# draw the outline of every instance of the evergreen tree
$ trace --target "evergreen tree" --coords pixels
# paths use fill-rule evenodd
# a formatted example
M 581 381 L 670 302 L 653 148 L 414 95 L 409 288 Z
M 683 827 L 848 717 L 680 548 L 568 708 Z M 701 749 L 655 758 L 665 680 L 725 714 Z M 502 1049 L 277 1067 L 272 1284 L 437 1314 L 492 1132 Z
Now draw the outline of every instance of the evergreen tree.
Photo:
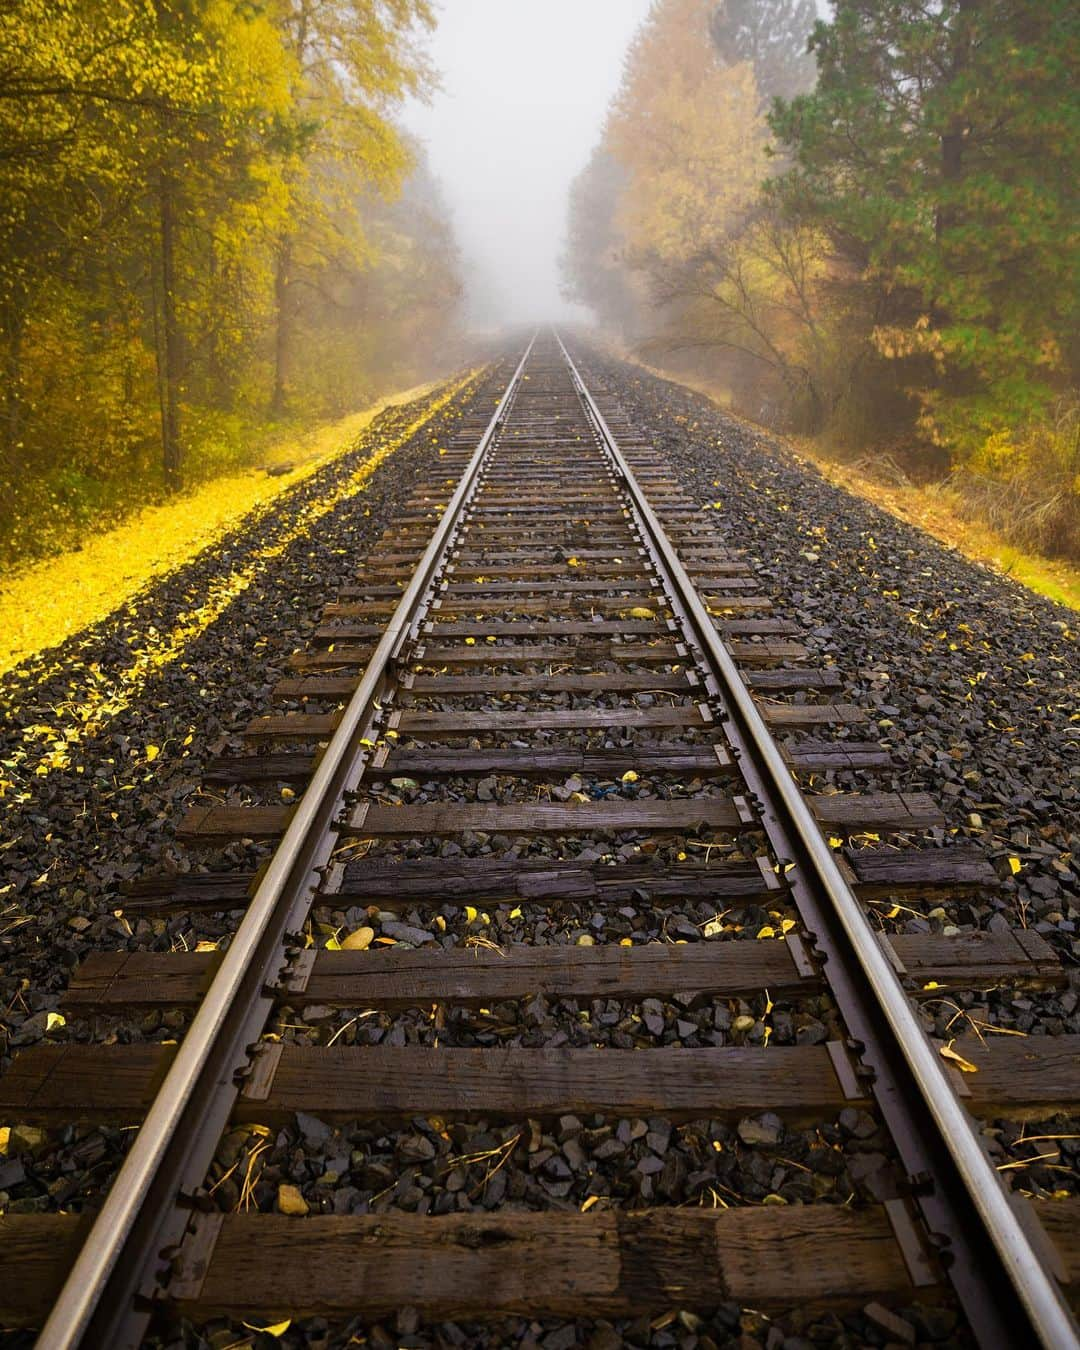
M 1078 238 L 1075 215 L 1075 177 L 1080 138 L 1080 14 L 1072 0 L 944 0 L 932 6 L 913 0 L 838 0 L 833 22 L 817 24 L 812 41 L 819 65 L 818 88 L 775 111 L 772 125 L 795 165 L 771 190 L 795 218 L 827 231 L 851 266 L 852 284 L 876 290 L 874 342 L 884 358 L 903 363 L 903 377 L 920 402 L 923 428 L 933 439 L 963 451 L 1038 415 L 1074 370 L 1078 303 Z

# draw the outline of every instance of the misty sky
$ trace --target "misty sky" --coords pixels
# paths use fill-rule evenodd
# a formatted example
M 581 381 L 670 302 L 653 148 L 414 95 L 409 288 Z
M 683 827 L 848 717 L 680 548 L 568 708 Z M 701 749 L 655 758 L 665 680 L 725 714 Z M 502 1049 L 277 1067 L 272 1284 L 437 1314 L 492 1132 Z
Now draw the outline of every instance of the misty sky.
M 476 323 L 553 318 L 571 312 L 559 295 L 558 259 L 565 233 L 568 187 L 596 144 L 607 106 L 618 85 L 625 49 L 649 7 L 649 0 L 441 0 L 438 30 L 429 42 L 433 62 L 441 73 L 443 89 L 428 107 L 413 104 L 406 110 L 405 124 L 423 140 L 450 205 L 468 274 L 471 315 Z

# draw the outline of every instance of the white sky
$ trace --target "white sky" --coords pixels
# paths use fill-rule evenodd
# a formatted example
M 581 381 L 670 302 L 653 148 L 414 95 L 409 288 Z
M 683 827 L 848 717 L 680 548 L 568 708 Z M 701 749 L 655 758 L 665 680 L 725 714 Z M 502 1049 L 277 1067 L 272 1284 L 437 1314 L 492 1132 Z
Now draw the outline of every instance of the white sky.
M 432 61 L 441 74 L 442 90 L 428 107 L 412 103 L 402 120 L 427 146 L 433 172 L 440 179 L 451 209 L 467 272 L 471 315 L 480 324 L 559 317 L 572 312 L 559 295 L 558 258 L 564 243 L 568 187 L 596 144 L 608 104 L 618 85 L 626 46 L 649 8 L 649 0 L 441 0 L 438 30 L 429 41 Z

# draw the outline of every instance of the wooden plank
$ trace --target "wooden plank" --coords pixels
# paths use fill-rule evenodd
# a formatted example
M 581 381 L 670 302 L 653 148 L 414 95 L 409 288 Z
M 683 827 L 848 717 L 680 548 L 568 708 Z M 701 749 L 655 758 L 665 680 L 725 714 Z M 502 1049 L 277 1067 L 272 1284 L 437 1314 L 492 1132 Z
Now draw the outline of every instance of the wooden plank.
M 241 838 L 260 839 L 274 838 L 284 833 L 295 810 L 295 805 L 238 807 L 201 805 L 190 807 L 185 813 L 177 829 L 177 838 L 189 844 L 200 844 Z
M 763 701 L 757 706 L 767 724 L 780 730 L 808 729 L 825 725 L 851 725 L 862 724 L 869 720 L 866 710 L 855 704 L 785 704 Z
M 601 1112 L 616 1115 L 736 1119 L 770 1109 L 794 1120 L 815 1119 L 866 1099 L 846 1097 L 826 1046 L 632 1050 L 566 1049 L 448 1049 L 417 1046 L 324 1047 L 306 1048 L 286 1044 L 251 1098 L 240 1096 L 234 1118 L 276 1125 L 303 1111 L 331 1120 L 398 1118 L 419 1115 L 461 1119 L 484 1117 L 518 1118 Z M 19 1121 L 133 1121 L 145 1112 L 176 1051 L 171 1045 L 38 1045 L 19 1055 L 0 1081 L 0 1112 Z
M 953 895 L 989 888 L 1000 888 L 1001 882 L 982 850 L 974 847 L 951 846 L 946 848 L 929 850 L 845 849 L 844 857 L 856 880 L 860 896 L 866 899 L 936 894 L 940 892 Z
M 643 776 L 666 774 L 695 777 L 712 777 L 734 773 L 734 764 L 726 750 L 719 746 L 692 747 L 673 742 L 659 746 L 631 747 L 619 750 L 579 750 L 572 748 L 449 750 L 392 750 L 383 764 L 370 766 L 366 773 L 368 778 L 467 776 L 507 775 L 513 777 L 551 777 L 577 774 L 607 780 L 618 778 L 632 770 Z
M 694 898 L 716 899 L 719 907 L 730 898 L 773 898 L 782 885 L 770 868 L 748 861 L 662 867 L 650 863 L 620 864 L 584 863 L 560 859 L 459 858 L 410 860 L 370 858 L 347 864 L 336 903 L 378 903 L 383 908 L 406 908 L 419 902 L 524 900 L 537 903 L 590 899 L 613 903 L 629 901 L 660 904 Z
M 756 636 L 781 636 L 800 632 L 799 626 L 789 620 L 779 619 L 730 619 L 718 617 L 714 626 L 721 632 L 727 635 Z
M 753 642 L 728 641 L 726 645 L 733 658 L 741 665 L 752 666 L 773 665 L 783 661 L 802 660 L 807 658 L 810 654 L 807 648 L 797 642 L 775 641 Z
M 635 578 L 601 580 L 587 575 L 574 575 L 572 569 L 565 569 L 562 579 L 511 580 L 501 581 L 482 574 L 471 580 L 452 580 L 440 590 L 440 597 L 450 597 L 454 599 L 480 597 L 575 594 L 582 593 L 586 594 L 618 592 L 630 595 L 651 595 L 659 604 L 664 602 L 649 574 L 643 571 Z
M 360 804 L 340 833 L 364 837 L 419 837 L 481 831 L 493 834 L 539 834 L 588 833 L 594 831 L 667 832 L 686 833 L 739 830 L 754 827 L 753 820 L 746 821 L 731 799 L 707 799 L 687 800 L 620 800 L 593 802 L 469 803 L 439 803 L 400 807 Z
M 511 620 L 502 620 L 431 623 L 425 625 L 424 632 L 438 641 L 449 636 L 484 638 L 488 636 L 508 638 L 520 637 L 535 640 L 551 637 L 618 635 L 622 636 L 661 635 L 667 631 L 665 620 L 659 616 L 651 620 L 624 619 L 614 620 L 576 620 L 541 622 L 518 622 Z
M 1030 1117 L 1035 1111 L 1051 1115 L 1061 1111 L 1074 1109 L 1080 1094 L 1080 1035 L 1018 1037 L 989 1034 L 982 1040 L 974 1033 L 960 1037 L 952 1048 L 975 1066 L 976 1073 L 956 1074 L 960 1087 L 972 1108 L 982 1115 L 1022 1118 Z
M 791 1119 L 812 1119 L 849 1105 L 825 1045 L 631 1050 L 435 1049 L 416 1046 L 318 1047 L 283 1046 L 265 1098 L 240 1098 L 236 1118 L 267 1123 L 287 1122 L 297 1110 L 340 1120 L 438 1115 L 447 1118 L 548 1116 L 569 1113 L 736 1119 L 770 1109 Z M 131 1123 L 143 1115 L 175 1054 L 173 1046 L 49 1044 L 23 1050 L 0 1080 L 0 1116 L 18 1121 Z M 978 1071 L 953 1078 L 974 1114 L 1020 1118 L 1080 1108 L 1080 1036 L 988 1037 L 984 1046 L 971 1034 L 954 1046 Z
M 916 831 L 946 824 L 946 818 L 932 797 L 925 793 L 894 794 L 890 793 L 840 793 L 832 796 L 817 795 L 806 798 L 822 827 L 842 832 L 875 831 L 895 832 Z
M 0 1213 L 0 1323 L 6 1328 L 40 1327 L 57 1297 L 89 1228 L 90 1215 L 54 1214 L 15 1215 Z M 11 1344 L 30 1344 L 26 1341 L 13 1338 Z
M 209 760 L 202 773 L 202 781 L 207 784 L 222 785 L 254 784 L 272 782 L 296 783 L 308 781 L 318 763 L 320 755 L 300 752 L 262 755 L 217 756 Z
M 587 999 L 705 994 L 727 998 L 748 996 L 767 988 L 771 994 L 810 994 L 822 986 L 819 977 L 804 975 L 785 941 L 704 941 L 687 944 L 650 943 L 628 947 L 612 944 L 593 947 L 508 945 L 497 950 L 476 947 L 318 951 L 304 986 L 285 985 L 280 1002 L 333 1007 L 426 1008 L 436 1001 L 471 1007 L 535 996 Z M 1030 950 L 1011 933 L 972 932 L 951 937 L 936 935 L 898 935 L 885 939 L 911 983 L 970 987 L 1004 980 L 1054 988 L 1067 982 L 1066 972 L 1050 946 L 1035 934 Z M 60 1006 L 76 1013 L 135 1007 L 190 1007 L 198 1004 L 221 960 L 219 953 L 106 952 L 89 954 L 74 973 Z
M 136 911 L 143 901 L 156 902 L 169 896 L 180 909 L 204 909 L 209 906 L 215 909 L 228 909 L 245 905 L 257 875 L 252 871 L 202 872 L 189 871 L 185 873 L 143 876 L 119 883 L 125 910 Z
M 666 727 L 705 727 L 711 722 L 697 703 L 665 707 L 600 707 L 432 712 L 409 709 L 391 716 L 391 728 L 415 736 L 421 733 L 436 735 L 471 735 L 504 731 L 535 731 L 562 729 Z
M 714 831 L 731 832 L 759 828 L 754 817 L 724 799 L 643 799 L 572 803 L 441 803 L 395 807 L 362 803 L 339 829 L 342 834 L 363 837 L 418 837 L 451 835 L 467 831 L 507 834 L 565 834 L 611 831 L 696 833 Z M 943 814 L 926 794 L 841 794 L 806 799 L 824 828 L 850 833 L 867 830 L 887 832 L 917 830 L 943 824 Z M 264 839 L 284 833 L 296 806 L 213 806 L 190 807 L 179 825 L 176 837 L 189 842 L 207 842 L 239 838 Z
M 744 677 L 745 681 L 752 689 L 775 692 L 786 692 L 840 689 L 845 683 L 839 672 L 833 669 L 766 670 L 747 673 Z
M 902 934 L 889 937 L 888 943 L 910 980 L 918 985 L 931 982 L 969 988 L 971 983 L 992 984 L 998 980 L 1043 986 L 1057 986 L 1067 981 L 1066 971 L 1056 953 L 1040 935 L 1028 930 L 1000 933 L 977 931 L 959 933 L 951 937 L 932 934 Z
M 375 649 L 373 644 L 360 647 L 345 644 L 330 652 L 323 650 L 308 650 L 290 654 L 286 663 L 290 669 L 299 670 L 322 669 L 342 669 L 353 668 L 361 670 L 366 668 Z
M 641 605 L 665 617 L 669 611 L 668 603 L 647 596 L 637 599 L 632 595 L 610 597 L 601 594 L 515 598 L 474 596 L 470 598 L 441 599 L 433 603 L 428 617 L 441 621 L 451 616 L 479 618 L 483 615 L 519 614 L 545 616 L 555 615 L 626 614 L 629 609 Z M 388 617 L 395 612 L 396 601 L 377 601 L 324 607 L 323 618 L 336 622 L 365 617 Z M 723 600 L 724 608 L 758 609 L 771 607 L 771 601 L 763 597 L 730 597 Z
M 559 903 L 568 899 L 595 899 L 610 903 L 633 901 L 662 905 L 699 897 L 717 901 L 718 907 L 732 899 L 768 899 L 782 886 L 769 865 L 735 862 L 715 862 L 706 867 L 689 864 L 668 869 L 649 864 L 585 864 L 563 860 L 503 859 L 486 857 L 475 859 L 370 859 L 347 865 L 341 890 L 328 897 L 336 904 L 378 901 L 380 908 L 397 911 L 417 904 L 476 899 Z M 124 886 L 123 909 L 128 914 L 158 914 L 219 911 L 245 907 L 256 872 L 212 873 L 140 878 Z M 192 879 L 206 884 L 189 886 Z
M 615 944 L 589 948 L 512 945 L 496 951 L 474 947 L 318 952 L 305 988 L 282 994 L 282 1002 L 293 1004 L 400 1009 L 427 1007 L 436 1001 L 471 1006 L 541 995 L 558 998 L 621 998 L 707 993 L 728 997 L 798 989 L 813 991 L 821 982 L 802 977 L 785 942 L 727 942 L 676 945 L 660 942 L 625 948 Z M 221 958 L 217 953 L 179 953 L 112 952 L 90 954 L 76 970 L 61 1003 L 65 1009 L 79 1012 L 127 1007 L 198 1005 Z
M 439 667 L 481 665 L 499 667 L 504 666 L 574 662 L 583 663 L 601 660 L 654 665 L 686 660 L 687 652 L 678 642 L 662 640 L 652 643 L 580 642 L 570 645 L 536 642 L 527 642 L 516 645 L 487 644 L 483 647 L 448 646 L 425 640 L 411 658 L 412 662 L 427 667 Z
M 410 735 L 471 736 L 478 733 L 520 730 L 655 727 L 702 727 L 708 725 L 697 704 L 668 707 L 637 708 L 633 707 L 606 708 L 602 707 L 477 711 L 431 712 L 409 709 L 391 715 L 390 728 Z M 324 714 L 291 713 L 256 717 L 248 723 L 243 733 L 246 738 L 297 740 L 328 739 L 341 721 L 341 713 Z
M 661 747 L 653 746 L 615 750 L 582 751 L 571 748 L 528 750 L 515 749 L 393 750 L 384 762 L 368 764 L 364 779 L 377 781 L 402 776 L 423 779 L 436 777 L 500 774 L 520 778 L 544 778 L 581 774 L 612 780 L 633 769 L 642 775 L 669 774 L 713 777 L 734 772 L 733 762 L 721 747 L 689 747 L 675 743 Z M 202 775 L 205 782 L 235 784 L 308 780 L 319 757 L 304 753 L 287 754 L 223 756 L 210 760 Z
M 164 1078 L 176 1052 L 176 1046 L 44 1044 L 18 1055 L 0 1078 L 0 1117 L 21 1121 L 111 1121 L 132 1123 L 143 1115 Z
M 782 752 L 791 766 L 801 772 L 835 770 L 852 770 L 888 767 L 892 762 L 892 756 L 877 743 L 845 740 L 831 741 L 801 739 L 781 746 Z
M 265 1324 L 292 1316 L 383 1317 L 410 1306 L 432 1321 L 481 1317 L 634 1317 L 681 1308 L 710 1308 L 726 1302 L 776 1310 L 793 1305 L 860 1306 L 873 1299 L 908 1303 L 927 1290 L 915 1290 L 884 1207 L 801 1206 L 788 1208 L 607 1210 L 588 1214 L 499 1212 L 431 1216 L 403 1214 L 310 1217 L 299 1221 L 282 1215 L 232 1214 L 214 1218 L 200 1247 L 212 1249 L 168 1290 L 179 1311 L 197 1322 L 221 1315 Z
M 685 692 L 698 682 L 693 670 L 681 670 L 676 672 L 644 671 L 607 671 L 585 674 L 569 672 L 554 672 L 529 675 L 430 676 L 421 674 L 406 676 L 405 686 L 410 695 L 435 694 L 449 697 L 489 693 L 576 692 L 620 692 L 674 690 Z

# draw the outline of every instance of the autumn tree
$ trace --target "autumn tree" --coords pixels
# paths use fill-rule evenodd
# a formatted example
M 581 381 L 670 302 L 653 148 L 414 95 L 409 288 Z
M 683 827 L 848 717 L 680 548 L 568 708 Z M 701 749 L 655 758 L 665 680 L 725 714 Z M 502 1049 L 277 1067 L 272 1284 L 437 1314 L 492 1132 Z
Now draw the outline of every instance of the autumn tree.
M 412 220 L 391 220 L 389 197 L 408 180 L 414 158 L 391 121 L 402 96 L 428 87 L 430 76 L 418 44 L 432 16 L 421 0 L 20 0 L 0 7 L 0 551 L 5 558 L 50 547 L 53 528 L 70 528 L 251 454 L 276 387 L 281 405 L 291 379 L 298 416 L 343 411 L 376 391 L 376 380 L 404 376 L 425 359 L 409 310 L 418 301 L 433 342 L 454 322 L 457 264 L 442 205 L 432 188 Z
M 282 27 L 295 72 L 287 170 L 290 210 L 276 241 L 274 290 L 276 319 L 272 411 L 279 416 L 287 406 L 294 331 L 301 287 L 319 284 L 315 278 L 331 258 L 363 266 L 367 254 L 364 233 L 355 209 L 356 170 L 359 166 L 363 183 L 387 194 L 396 190 L 412 164 L 408 148 L 388 116 L 404 95 L 422 93 L 430 87 L 431 73 L 416 51 L 416 29 L 434 26 L 433 10 L 428 0 L 283 0 Z
M 722 0 L 712 11 L 709 22 L 710 35 L 722 61 L 729 66 L 747 62 L 753 69 L 759 94 L 766 103 L 776 97 L 790 99 L 811 89 L 816 77 L 816 64 L 808 43 L 818 14 L 814 0 Z
M 594 149 L 588 163 L 574 181 L 569 194 L 567 237 L 561 260 L 564 297 L 590 309 L 612 330 L 628 337 L 637 331 L 640 302 L 623 253 L 626 243 L 618 222 L 619 204 L 628 186 L 629 173 L 606 143 Z
M 810 426 L 820 423 L 828 398 L 822 377 L 827 340 L 817 321 L 815 303 L 823 269 L 819 239 L 811 229 L 789 226 L 762 202 L 759 186 L 771 167 L 758 62 L 774 88 L 808 84 L 802 52 L 808 31 L 806 7 L 796 2 L 732 0 L 722 7 L 696 0 L 665 0 L 655 5 L 629 53 L 624 78 L 608 117 L 603 144 L 573 189 L 565 271 L 572 294 L 590 304 L 606 322 L 667 361 L 691 352 L 753 409 L 780 395 Z

